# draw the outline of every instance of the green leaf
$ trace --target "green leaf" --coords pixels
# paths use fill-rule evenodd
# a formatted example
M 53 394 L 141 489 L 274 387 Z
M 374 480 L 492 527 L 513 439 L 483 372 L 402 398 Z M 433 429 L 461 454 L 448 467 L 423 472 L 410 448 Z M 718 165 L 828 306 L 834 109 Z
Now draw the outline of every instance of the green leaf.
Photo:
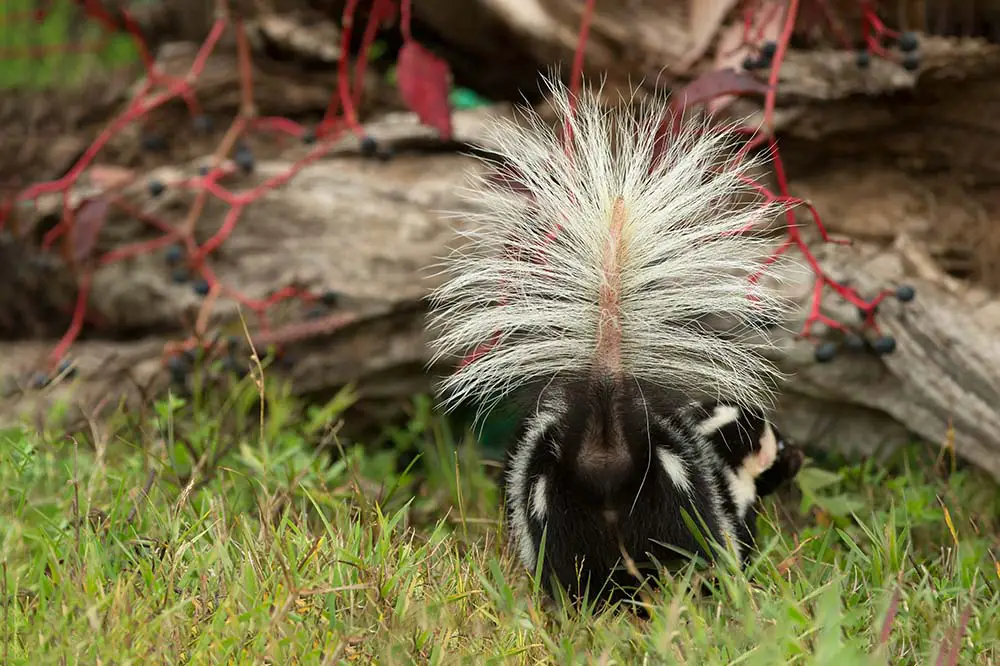
M 846 517 L 861 510 L 865 504 L 859 499 L 843 494 L 830 496 L 817 496 L 813 497 L 813 501 L 824 510 L 831 515 L 837 517 Z
M 321 407 L 311 407 L 308 411 L 309 418 L 303 430 L 307 436 L 314 435 L 328 425 L 334 422 L 356 402 L 357 398 L 353 386 L 348 385 L 339 390 L 331 400 Z
M 814 492 L 820 489 L 834 485 L 838 483 L 842 480 L 842 476 L 838 473 L 832 472 L 816 467 L 804 467 L 795 477 L 797 485 L 804 492 Z

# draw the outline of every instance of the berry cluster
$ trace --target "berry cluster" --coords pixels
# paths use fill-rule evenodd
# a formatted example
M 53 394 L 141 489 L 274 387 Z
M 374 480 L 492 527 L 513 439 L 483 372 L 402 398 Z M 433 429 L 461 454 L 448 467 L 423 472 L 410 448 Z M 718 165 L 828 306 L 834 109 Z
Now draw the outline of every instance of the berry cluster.
M 853 352 L 869 352 L 881 356 L 893 353 L 897 343 L 891 336 L 882 334 L 875 319 L 879 302 L 893 294 L 901 302 L 911 301 L 915 295 L 913 287 L 903 286 L 895 291 L 884 291 L 871 299 L 864 298 L 857 291 L 827 274 L 801 232 L 794 213 L 790 210 L 786 215 L 786 239 L 777 246 L 768 263 L 775 261 L 793 247 L 800 252 L 815 275 L 811 304 L 799 337 L 814 338 L 813 327 L 818 323 L 825 326 L 833 339 L 820 340 L 814 350 L 817 362 L 829 362 L 843 349 Z M 776 18 L 775 7 L 766 8 L 754 0 L 743 0 L 743 37 L 741 47 L 751 51 L 742 64 L 747 73 L 768 69 L 768 84 L 764 102 L 764 132 L 748 129 L 750 138 L 743 154 L 758 149 L 766 150 L 772 159 L 777 185 L 774 191 L 757 182 L 751 184 L 767 201 L 778 201 L 808 210 L 823 242 L 849 243 L 829 237 L 818 212 L 809 203 L 791 195 L 787 176 L 773 128 L 780 68 L 795 32 L 819 26 L 805 26 L 800 10 L 808 0 L 791 0 L 784 8 L 783 23 L 778 40 L 761 41 L 760 29 L 754 30 L 754 25 L 763 25 Z M 910 72 L 920 67 L 919 40 L 914 32 L 898 32 L 887 27 L 877 14 L 872 0 L 855 0 L 861 12 L 860 33 L 864 47 L 857 55 L 857 66 L 868 67 L 873 56 L 889 59 L 897 59 L 883 44 L 893 42 L 901 55 L 901 65 Z M 860 325 L 848 325 L 821 314 L 822 301 L 827 290 L 856 307 L 861 317 Z M 847 35 L 828 3 L 816 1 L 813 15 L 822 17 L 845 50 L 855 50 L 855 41 Z M 747 86 L 744 94 L 759 94 L 756 86 Z
M 901 285 L 893 292 L 886 292 L 871 305 L 857 308 L 861 325 L 856 327 L 851 327 L 835 322 L 833 327 L 836 339 L 821 341 L 814 349 L 815 360 L 820 363 L 827 363 L 833 360 L 842 349 L 850 353 L 871 353 L 877 356 L 883 356 L 891 354 L 896 350 L 897 344 L 894 337 L 880 332 L 874 320 L 880 302 L 888 295 L 894 295 L 897 300 L 904 303 L 912 301 L 917 293 L 911 285 Z M 867 334 L 873 333 L 874 337 Z
M 238 380 L 243 379 L 249 372 L 250 368 L 247 354 L 243 352 L 240 339 L 233 336 L 212 344 L 183 350 L 167 357 L 165 365 L 169 374 L 171 387 L 179 395 L 189 395 L 192 389 L 191 379 L 196 368 L 204 368 L 206 363 L 211 363 L 209 368 L 210 376 L 228 375 Z M 261 351 L 262 361 L 267 358 Z
M 913 32 L 902 32 L 895 36 L 895 43 L 901 55 L 899 62 L 904 69 L 912 72 L 919 69 L 921 62 L 919 50 L 919 37 Z M 863 70 L 870 66 L 872 53 L 874 51 L 882 57 L 889 57 L 888 52 L 876 41 L 870 41 L 856 54 L 856 65 Z
M 52 381 L 57 378 L 71 379 L 76 376 L 77 370 L 74 364 L 69 359 L 65 359 L 59 363 L 52 376 L 47 373 L 41 372 L 36 372 L 32 374 L 29 380 L 29 387 L 35 389 L 41 389 L 48 385 Z

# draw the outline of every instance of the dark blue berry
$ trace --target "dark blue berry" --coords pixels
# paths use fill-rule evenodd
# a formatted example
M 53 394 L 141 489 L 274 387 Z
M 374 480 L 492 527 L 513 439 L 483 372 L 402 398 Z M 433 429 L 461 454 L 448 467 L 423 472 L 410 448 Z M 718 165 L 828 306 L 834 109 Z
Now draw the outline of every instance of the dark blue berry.
M 307 319 L 319 319 L 328 314 L 328 310 L 322 306 L 314 306 L 307 311 L 306 315 L 305 315 Z
M 208 175 L 210 171 L 210 169 L 208 165 L 202 165 L 198 167 L 198 172 L 200 176 L 204 177 Z
M 250 173 L 254 170 L 255 160 L 253 153 L 247 146 L 243 145 L 237 149 L 234 155 L 234 162 L 246 173 Z
M 814 356 L 816 361 L 822 363 L 828 362 L 834 359 L 837 353 L 838 349 L 835 343 L 827 341 L 819 344 L 814 351 Z
M 896 291 L 896 298 L 902 302 L 911 302 L 915 297 L 915 288 L 909 285 L 900 285 Z
M 171 273 L 171 278 L 174 283 L 178 284 L 182 284 L 187 282 L 190 278 L 190 273 L 186 268 L 182 267 L 175 267 Z
M 329 307 L 337 306 L 340 300 L 340 296 L 336 291 L 328 290 L 323 293 L 320 297 L 320 301 L 325 305 Z
M 846 334 L 844 337 L 844 346 L 849 350 L 857 352 L 865 350 L 867 343 L 863 336 L 852 332 Z
M 164 192 L 166 188 L 162 181 L 155 179 L 151 179 L 148 184 L 148 190 L 150 195 L 154 197 L 158 197 Z
M 172 245 L 167 248 L 165 254 L 165 259 L 168 264 L 174 265 L 178 263 L 183 259 L 184 251 L 180 245 Z
M 912 52 L 905 54 L 902 61 L 902 65 L 905 70 L 912 72 L 920 68 L 920 57 L 918 53 Z
M 376 139 L 370 136 L 365 136 L 361 139 L 360 148 L 362 155 L 369 157 L 375 156 L 379 149 L 379 145 Z
M 744 59 L 742 65 L 744 70 L 749 71 L 753 71 L 759 69 L 763 66 L 762 62 L 756 58 L 748 55 Z
M 915 32 L 908 31 L 900 34 L 897 43 L 900 50 L 904 52 L 911 52 L 916 50 L 919 46 L 919 40 Z
M 772 40 L 769 40 L 760 45 L 760 53 L 761 57 L 768 60 L 772 59 L 776 52 L 777 48 L 776 42 Z
M 206 280 L 200 278 L 195 280 L 192 286 L 195 293 L 200 296 L 207 296 L 210 290 L 210 286 Z
M 381 162 L 386 162 L 392 159 L 395 155 L 395 151 L 390 147 L 386 147 L 377 153 L 377 157 Z
M 317 138 L 316 130 L 310 129 L 303 134 L 302 138 L 303 144 L 310 145 L 316 142 Z
M 896 348 L 896 341 L 892 336 L 884 335 L 873 341 L 871 345 L 873 351 L 880 356 L 890 354 L 894 352 Z
M 48 385 L 50 379 L 46 373 L 40 371 L 33 373 L 30 379 L 30 387 L 37 390 L 43 388 Z
M 57 373 L 66 377 L 67 378 L 73 378 L 76 374 L 76 367 L 70 360 L 64 359 L 58 364 Z
M 166 150 L 167 146 L 166 140 L 158 134 L 149 133 L 143 135 L 141 138 L 141 145 L 144 150 L 152 152 L 160 152 Z
M 196 116 L 193 121 L 194 127 L 199 133 L 209 133 L 213 128 L 213 124 L 212 120 L 209 116 L 202 114 L 203 115 Z
M 176 355 L 169 358 L 167 362 L 167 367 L 173 381 L 181 384 L 185 379 L 190 366 L 181 355 Z
M 871 60 L 871 54 L 866 50 L 862 50 L 857 53 L 856 58 L 856 66 L 862 69 L 866 69 L 870 66 Z

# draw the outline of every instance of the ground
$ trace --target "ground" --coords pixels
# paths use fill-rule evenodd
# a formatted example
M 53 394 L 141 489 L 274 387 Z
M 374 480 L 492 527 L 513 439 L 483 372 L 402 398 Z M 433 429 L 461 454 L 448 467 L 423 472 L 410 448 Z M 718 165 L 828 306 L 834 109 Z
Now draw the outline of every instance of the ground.
M 649 620 L 621 612 L 576 611 L 550 602 L 504 548 L 495 462 L 482 459 L 473 437 L 454 432 L 425 399 L 416 400 L 408 428 L 389 431 L 383 443 L 352 443 L 338 433 L 353 396 L 348 388 L 325 406 L 301 407 L 278 382 L 249 377 L 231 388 L 162 400 L 150 414 L 128 413 L 70 439 L 54 428 L 11 429 L 0 433 L 0 493 L 4 664 L 218 663 L 327 664 L 491 663 L 868 664 L 993 664 L 1000 653 L 1000 569 L 992 555 L 1000 542 L 1000 498 L 993 483 L 970 469 L 951 470 L 951 455 L 914 445 L 889 466 L 869 462 L 827 469 L 809 463 L 794 486 L 765 504 L 761 556 L 744 575 L 725 568 L 665 575 L 665 591 L 649 595 Z

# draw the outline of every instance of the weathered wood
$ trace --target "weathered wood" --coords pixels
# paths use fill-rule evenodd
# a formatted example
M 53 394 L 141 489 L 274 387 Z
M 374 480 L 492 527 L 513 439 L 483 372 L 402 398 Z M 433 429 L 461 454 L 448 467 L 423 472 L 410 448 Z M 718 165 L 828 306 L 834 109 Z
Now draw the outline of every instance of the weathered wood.
M 454 240 L 449 221 L 437 212 L 464 210 L 455 191 L 474 162 L 458 154 L 401 155 L 389 162 L 363 160 L 345 143 L 342 151 L 306 167 L 286 185 L 247 208 L 237 230 L 212 261 L 220 279 L 258 298 L 292 279 L 312 288 L 337 290 L 345 296 L 339 328 L 291 346 L 297 363 L 288 371 L 297 392 L 323 393 L 351 381 L 359 382 L 364 408 L 385 417 L 382 407 L 402 404 L 412 393 L 430 388 L 423 326 L 424 296 L 435 283 L 429 269 Z M 777 338 L 780 364 L 791 373 L 781 418 L 788 434 L 824 447 L 871 453 L 881 445 L 895 446 L 912 434 L 943 443 L 950 420 L 959 454 L 1000 478 L 1000 302 L 995 295 L 944 275 L 917 242 L 902 239 L 893 246 L 820 247 L 818 257 L 833 277 L 848 278 L 865 293 L 905 280 L 917 287 L 917 300 L 905 306 L 888 300 L 880 310 L 882 327 L 900 341 L 896 354 L 886 357 L 842 358 L 831 364 L 815 364 L 809 343 L 793 340 L 794 321 Z M 181 334 L 178 324 L 199 302 L 188 286 L 172 284 L 162 256 L 152 255 L 100 269 L 92 305 L 111 329 L 148 330 L 131 342 L 83 341 L 73 349 L 81 371 L 78 380 L 6 399 L 2 408 L 5 419 L 71 395 L 89 406 L 140 385 L 161 385 L 165 376 L 159 361 L 163 345 Z M 24 375 L 51 343 L 18 341 L 0 344 L 0 373 Z M 147 236 L 139 223 L 112 219 L 102 243 L 114 245 Z M 371 129 L 381 139 L 429 135 L 407 116 Z M 788 286 L 803 302 L 811 291 L 811 274 L 790 260 Z M 183 214 L 188 194 L 170 191 L 156 202 L 155 210 L 166 216 Z M 459 114 L 458 135 L 473 139 L 479 134 L 482 114 Z M 212 324 L 231 328 L 238 313 L 234 303 L 221 302 Z M 266 178 L 291 167 L 291 161 L 261 163 L 257 178 Z M 210 233 L 223 211 L 211 206 L 203 217 L 199 234 Z M 151 173 L 167 182 L 197 167 L 193 164 L 184 169 L 160 169 Z M 853 317 L 850 306 L 839 312 L 835 298 L 826 299 L 830 314 Z M 137 181 L 129 195 L 142 198 L 143 184 Z
M 830 364 L 815 364 L 810 344 L 793 339 L 799 321 L 777 333 L 777 361 L 790 373 L 780 413 L 787 434 L 825 448 L 868 453 L 892 448 L 914 435 L 939 445 L 952 423 L 957 453 L 1000 479 L 1000 271 L 988 272 L 982 248 L 1000 247 L 995 189 L 1000 141 L 993 135 L 1000 49 L 979 40 L 924 39 L 924 67 L 918 75 L 877 59 L 864 72 L 854 67 L 852 54 L 792 50 L 782 72 L 777 123 L 794 194 L 811 199 L 832 229 L 864 241 L 851 248 L 829 246 L 816 250 L 822 266 L 835 278 L 847 278 L 867 294 L 902 281 L 917 287 L 917 300 L 905 306 L 889 300 L 880 310 L 880 324 L 898 340 L 898 351 L 889 357 L 843 357 Z M 340 310 L 318 323 L 326 332 L 291 344 L 296 362 L 287 372 L 297 393 L 318 395 L 355 381 L 362 397 L 358 422 L 384 420 L 414 393 L 431 387 L 423 322 L 424 296 L 435 283 L 430 268 L 455 238 L 440 210 L 460 211 L 465 204 L 455 194 L 472 160 L 446 150 L 404 152 L 389 162 L 362 159 L 351 137 L 338 149 L 246 208 L 231 238 L 213 255 L 212 267 L 222 281 L 257 299 L 288 282 L 342 293 Z M 182 326 L 201 302 L 188 285 L 175 284 L 161 254 L 143 256 L 98 270 L 91 306 L 99 324 L 72 348 L 80 377 L 39 390 L 21 390 L 30 373 L 55 343 L 75 294 L 70 274 L 30 250 L 62 205 L 57 196 L 22 214 L 29 239 L 0 238 L 0 272 L 9 288 L 0 300 L 0 376 L 8 377 L 0 407 L 0 421 L 43 412 L 56 399 L 67 399 L 85 412 L 166 384 L 161 358 L 164 345 L 186 334 Z M 478 0 L 455 12 L 455 2 L 429 0 L 414 4 L 415 20 L 456 60 L 456 74 L 495 71 L 485 88 L 531 88 L 539 68 L 572 57 L 581 2 Z M 640 81 L 676 85 L 713 59 L 709 49 L 685 72 L 687 17 L 676 0 L 651 19 L 632 2 L 600 4 L 588 52 L 587 72 L 609 75 L 608 93 Z M 119 109 L 128 95 L 120 82 L 112 82 L 72 119 L 61 116 L 58 100 L 44 100 L 35 116 L 25 116 L 16 100 L 0 103 L 0 118 L 12 118 L 1 146 L 16 140 L 31 170 L 10 162 L 12 172 L 56 177 L 102 122 L 94 117 Z M 137 179 L 121 192 L 139 208 L 177 224 L 185 215 L 193 194 L 169 184 L 195 174 L 211 145 L 190 140 L 175 110 L 157 117 L 158 126 L 189 147 L 172 152 L 173 166 L 161 166 L 134 154 L 135 132 L 114 140 L 101 159 L 135 167 Z M 257 103 L 264 114 L 295 115 L 322 111 L 333 87 L 332 67 L 311 75 L 259 56 L 254 73 Z M 311 59 L 333 63 L 323 23 L 293 35 L 308 22 L 294 12 L 274 11 L 249 18 L 255 45 L 269 40 Z M 232 115 L 238 102 L 239 81 L 230 44 L 224 44 L 195 86 L 201 103 L 216 116 Z M 369 126 L 368 131 L 382 142 L 432 148 L 434 134 L 406 114 Z M 227 187 L 242 189 L 292 168 L 307 148 L 299 146 L 261 155 L 255 175 L 227 180 Z M 108 221 L 98 245 L 103 250 L 154 237 L 149 227 L 117 213 Z M 165 45 L 158 55 L 164 68 L 179 74 L 191 62 L 194 46 Z M 790 263 L 787 287 L 803 304 L 811 294 L 812 274 Z M 232 301 L 220 301 L 210 325 L 239 334 L 238 310 Z M 480 143 L 482 114 L 456 114 L 456 136 Z M 214 201 L 199 218 L 199 239 L 216 232 L 226 208 Z M 65 147 L 32 138 L 51 126 L 71 138 Z M 830 314 L 850 319 L 856 314 L 831 295 L 824 302 Z M 169 185 L 164 195 L 150 200 L 145 186 L 154 177 Z M 727 108 L 731 114 L 758 113 L 756 102 L 744 100 Z M 371 81 L 376 102 L 386 103 L 384 81 Z M 74 192 L 76 199 L 94 192 L 86 177 Z M 969 253 L 970 267 L 960 271 L 955 253 Z M 335 17 L 338 2 L 313 11 Z
M 905 305 L 888 298 L 879 308 L 879 326 L 897 339 L 897 351 L 885 357 L 843 354 L 830 363 L 818 364 L 813 359 L 811 346 L 793 340 L 786 331 L 778 339 L 777 361 L 791 376 L 786 386 L 782 416 L 789 434 L 824 448 L 870 454 L 888 452 L 914 434 L 938 446 L 947 443 L 949 423 L 954 428 L 953 443 L 959 454 L 1000 478 L 1000 376 L 1000 297 L 984 289 L 971 289 L 943 273 L 921 247 L 903 236 L 889 247 L 856 244 L 852 247 L 824 246 L 816 253 L 823 267 L 836 279 L 847 279 L 863 293 L 874 294 L 882 287 L 905 283 L 916 287 L 917 299 Z M 790 294 L 805 304 L 812 288 L 811 272 L 801 265 L 790 268 L 787 285 Z M 831 294 L 824 301 L 824 312 L 845 322 L 857 318 L 854 308 Z M 801 319 L 789 323 L 789 329 L 797 330 Z
M 295 346 L 299 361 L 290 374 L 298 392 L 318 392 L 357 379 L 365 396 L 401 398 L 428 386 L 423 370 L 422 298 L 434 283 L 429 268 L 440 258 L 452 236 L 450 227 L 437 211 L 457 208 L 455 192 L 472 160 L 453 151 L 427 154 L 418 148 L 435 136 L 407 114 L 373 124 L 368 132 L 383 143 L 415 147 L 413 153 L 402 152 L 388 163 L 361 157 L 357 138 L 349 135 L 322 160 L 305 166 L 286 184 L 246 207 L 233 234 L 212 257 L 211 264 L 219 281 L 257 300 L 291 282 L 316 291 L 332 289 L 343 297 L 337 315 L 346 318 L 338 330 Z M 160 363 L 165 343 L 188 335 L 181 324 L 192 319 L 201 301 L 188 284 L 175 284 L 161 251 L 106 266 L 96 271 L 90 310 L 102 326 L 72 348 L 80 377 L 75 383 L 56 384 L 41 392 L 22 392 L 12 385 L 0 413 L 6 420 L 68 397 L 89 407 L 110 396 L 139 386 L 162 387 L 167 377 Z M 197 175 L 198 161 L 178 167 L 163 167 L 144 173 L 119 193 L 139 208 L 176 225 L 184 218 L 194 193 L 169 184 Z M 53 339 L 0 342 L 0 375 L 23 387 L 55 343 Z M 36 313 L 63 309 L 72 303 L 71 281 L 64 266 L 56 263 L 47 279 L 28 295 L 12 295 L 34 303 Z M 117 212 L 108 219 L 98 245 L 99 252 L 157 236 L 148 226 Z M 296 147 L 281 161 L 260 161 L 253 176 L 224 182 L 229 188 L 244 189 L 292 169 L 308 148 Z M 217 230 L 227 207 L 213 198 L 205 208 L 195 233 L 202 241 Z M 209 324 L 240 335 L 237 303 L 221 299 Z M 485 112 L 466 112 L 455 119 L 456 137 L 478 137 Z M 61 208 L 60 196 L 41 198 L 34 222 Z M 152 200 L 146 186 L 154 178 L 168 185 L 164 193 Z M 124 331 L 134 331 L 131 342 L 108 342 Z M 301 321 L 303 312 L 291 312 L 285 317 Z M 250 313 L 245 313 L 252 331 L 256 325 Z M 94 192 L 81 187 L 80 197 Z

